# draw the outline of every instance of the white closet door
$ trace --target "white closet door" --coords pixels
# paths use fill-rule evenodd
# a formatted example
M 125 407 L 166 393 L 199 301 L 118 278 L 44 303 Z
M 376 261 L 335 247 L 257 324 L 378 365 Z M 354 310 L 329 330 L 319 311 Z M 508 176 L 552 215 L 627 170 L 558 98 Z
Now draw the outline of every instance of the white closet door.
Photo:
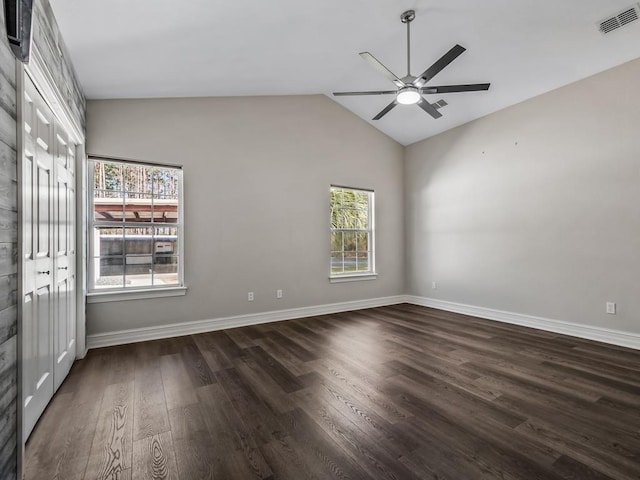
M 23 107 L 23 134 L 24 154 L 22 160 L 22 173 L 23 285 L 23 348 L 24 438 L 28 437 L 46 406 L 68 373 L 75 358 L 76 306 L 75 243 L 75 147 L 30 79 L 25 74 L 25 93 Z
M 64 133 L 57 128 L 55 143 L 55 165 L 56 187 L 55 225 L 56 230 L 54 237 L 55 241 L 54 258 L 55 271 L 54 330 L 55 345 L 54 388 L 58 388 L 70 370 L 75 356 L 75 297 L 76 293 L 75 284 L 75 183 L 74 170 L 75 158 L 74 153 L 75 147 Z
M 53 116 L 47 106 L 40 99 L 32 83 L 26 78 L 24 109 L 24 131 L 23 182 L 25 195 L 23 199 L 24 215 L 31 223 L 23 222 L 24 235 L 23 336 L 23 361 L 24 425 L 26 439 L 54 392 L 53 357 L 53 234 L 52 228 L 54 199 L 53 180 L 53 156 L 51 150 L 53 135 Z

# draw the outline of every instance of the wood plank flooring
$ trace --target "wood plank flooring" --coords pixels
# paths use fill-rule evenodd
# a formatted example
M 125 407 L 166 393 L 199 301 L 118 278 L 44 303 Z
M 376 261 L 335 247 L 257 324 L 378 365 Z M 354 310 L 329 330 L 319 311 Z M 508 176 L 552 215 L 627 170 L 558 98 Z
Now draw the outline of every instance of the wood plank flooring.
M 77 362 L 35 429 L 26 448 L 26 478 L 30 480 L 61 479 L 240 479 L 390 479 L 405 480 L 530 479 L 561 480 L 640 479 L 640 352 L 618 347 L 411 305 L 398 305 L 95 350 Z

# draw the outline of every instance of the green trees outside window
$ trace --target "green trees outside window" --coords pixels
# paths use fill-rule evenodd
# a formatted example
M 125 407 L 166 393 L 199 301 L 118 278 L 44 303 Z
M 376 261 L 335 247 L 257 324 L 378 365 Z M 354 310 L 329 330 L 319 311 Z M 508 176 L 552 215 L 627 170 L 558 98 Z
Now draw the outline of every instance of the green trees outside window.
M 374 269 L 373 260 L 373 192 L 343 187 L 330 187 L 330 194 L 331 259 L 330 263 L 331 275 L 336 276 L 351 274 L 373 273 Z

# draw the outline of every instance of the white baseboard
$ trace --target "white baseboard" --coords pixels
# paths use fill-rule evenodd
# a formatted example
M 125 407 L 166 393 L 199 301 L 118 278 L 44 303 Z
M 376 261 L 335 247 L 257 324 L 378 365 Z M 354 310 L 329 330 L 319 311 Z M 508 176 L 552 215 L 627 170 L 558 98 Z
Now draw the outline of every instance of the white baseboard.
M 506 323 L 518 325 L 640 350 L 640 334 L 609 329 L 488 308 L 411 295 L 394 296 L 306 307 L 188 322 L 134 329 L 91 335 L 87 336 L 87 349 L 97 348 L 194 334 L 239 327 L 328 314 L 406 303 L 448 311 Z
M 486 308 L 423 297 L 406 295 L 405 299 L 407 303 L 473 316 L 496 321 L 529 327 L 552 332 L 635 349 L 640 349 L 640 334 L 591 326 L 569 322 Z
M 305 307 L 212 319 L 133 329 L 91 335 L 87 336 L 87 348 L 90 349 L 188 335 L 252 325 L 342 312 L 406 303 L 406 295 L 394 296 Z

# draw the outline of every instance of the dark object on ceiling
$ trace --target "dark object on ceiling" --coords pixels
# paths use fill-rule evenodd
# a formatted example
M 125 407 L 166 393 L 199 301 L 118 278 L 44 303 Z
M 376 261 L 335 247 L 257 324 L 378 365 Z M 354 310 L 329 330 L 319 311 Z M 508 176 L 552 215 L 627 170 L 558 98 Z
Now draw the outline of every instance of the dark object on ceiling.
M 28 63 L 30 54 L 32 16 L 33 0 L 4 0 L 4 7 L 5 25 L 8 41 L 13 52 L 17 59 L 24 63 Z

